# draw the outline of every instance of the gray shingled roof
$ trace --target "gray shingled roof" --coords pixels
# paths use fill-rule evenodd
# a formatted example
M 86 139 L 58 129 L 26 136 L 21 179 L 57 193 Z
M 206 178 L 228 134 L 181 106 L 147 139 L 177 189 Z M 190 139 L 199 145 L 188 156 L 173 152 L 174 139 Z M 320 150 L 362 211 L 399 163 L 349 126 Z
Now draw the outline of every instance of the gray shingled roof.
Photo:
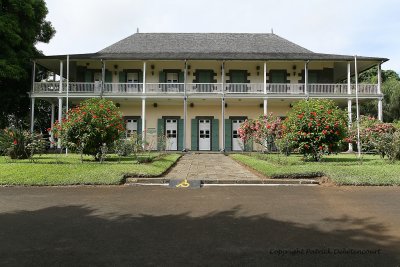
M 209 53 L 216 54 L 223 53 L 248 54 L 271 53 L 312 53 L 312 52 L 274 34 L 229 33 L 136 33 L 100 51 L 100 54 L 158 54 L 178 54 L 182 53 L 187 54 L 192 54 Z
M 136 33 L 114 44 L 103 49 L 96 53 L 76 55 L 70 55 L 70 59 L 96 59 L 117 60 L 121 59 L 136 60 L 217 60 L 319 60 L 350 61 L 354 60 L 354 56 L 315 53 L 289 41 L 275 34 L 233 33 Z M 386 61 L 389 59 L 372 57 L 357 57 L 361 61 Z M 43 58 L 51 59 L 62 57 L 60 56 L 48 56 Z

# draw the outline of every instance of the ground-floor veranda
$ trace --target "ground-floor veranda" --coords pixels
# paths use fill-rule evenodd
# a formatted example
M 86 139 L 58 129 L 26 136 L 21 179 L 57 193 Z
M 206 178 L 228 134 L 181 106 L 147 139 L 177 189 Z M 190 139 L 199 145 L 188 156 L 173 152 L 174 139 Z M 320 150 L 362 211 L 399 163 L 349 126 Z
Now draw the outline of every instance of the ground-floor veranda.
M 136 132 L 147 142 L 152 149 L 163 149 L 179 151 L 227 151 L 256 150 L 261 149 L 254 144 L 243 144 L 237 132 L 239 125 L 246 119 L 256 118 L 261 115 L 272 113 L 277 116 L 284 117 L 295 102 L 301 99 L 237 98 L 149 98 L 137 98 L 109 97 L 113 102 L 120 108 L 126 121 L 127 135 Z M 51 103 L 51 127 L 56 118 L 60 121 L 66 109 L 66 97 L 42 98 Z M 356 104 L 354 98 L 338 98 L 333 100 L 342 108 L 347 110 L 349 118 L 352 118 L 351 107 Z M 68 106 L 79 104 L 84 98 L 74 97 L 68 99 Z M 34 128 L 34 113 L 32 113 L 32 131 Z M 35 98 L 32 98 L 32 111 L 35 104 Z M 160 136 L 164 136 L 164 143 L 160 141 Z M 377 114 L 379 118 L 382 114 Z

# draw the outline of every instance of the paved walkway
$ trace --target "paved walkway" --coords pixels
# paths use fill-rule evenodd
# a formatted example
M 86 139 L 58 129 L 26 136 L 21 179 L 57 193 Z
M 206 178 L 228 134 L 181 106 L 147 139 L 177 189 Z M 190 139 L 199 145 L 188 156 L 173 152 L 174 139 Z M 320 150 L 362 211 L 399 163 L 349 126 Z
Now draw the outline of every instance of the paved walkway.
M 261 178 L 254 174 L 233 160 L 228 156 L 221 154 L 185 154 L 166 176 L 166 178 L 173 179 L 195 179 L 230 180 L 258 180 Z

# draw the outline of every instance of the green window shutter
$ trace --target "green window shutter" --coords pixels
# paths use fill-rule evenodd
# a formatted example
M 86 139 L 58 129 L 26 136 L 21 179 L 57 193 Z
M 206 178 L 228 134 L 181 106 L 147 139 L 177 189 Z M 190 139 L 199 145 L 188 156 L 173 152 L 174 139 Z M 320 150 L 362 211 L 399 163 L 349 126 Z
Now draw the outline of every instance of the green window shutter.
M 119 83 L 126 83 L 127 79 L 126 81 L 126 74 L 123 70 L 122 72 L 119 72 Z
M 91 71 L 87 70 L 86 69 L 85 76 L 85 82 L 93 82 L 93 76 Z
M 179 119 L 178 122 L 178 151 L 183 151 L 184 149 L 184 139 L 183 141 L 184 122 L 183 124 L 184 120 L 183 119 Z
M 143 72 L 140 70 L 138 73 L 138 79 L 139 83 L 143 83 Z
M 105 72 L 105 82 L 107 83 L 111 83 L 112 81 L 112 72 L 107 70 Z
M 165 83 L 166 81 L 166 77 L 165 72 L 161 71 L 159 73 L 159 83 Z
M 309 72 L 308 75 L 308 83 L 311 84 L 318 83 L 318 73 L 314 72 Z
M 196 119 L 192 119 L 191 122 L 191 150 L 193 151 L 197 151 L 198 149 L 198 120 Z
M 232 151 L 232 120 L 230 119 L 225 119 L 225 150 L 228 151 Z
M 158 119 L 157 124 L 157 150 L 164 150 L 165 148 L 165 144 L 163 144 L 164 126 L 164 119 Z
M 212 83 L 213 81 L 213 71 L 211 70 L 197 70 L 197 75 L 199 84 L 200 83 Z
M 139 137 L 139 135 L 142 136 L 142 120 L 140 117 L 137 121 L 137 133 Z
M 246 83 L 247 81 L 247 71 L 245 70 L 234 70 L 230 71 L 230 79 L 231 83 Z
M 84 82 L 85 80 L 85 72 L 86 68 L 82 66 L 77 66 L 77 82 Z
M 219 151 L 219 126 L 218 119 L 213 119 L 212 122 L 212 139 L 211 150 L 214 151 Z
M 271 71 L 271 83 L 286 83 L 287 81 L 287 75 L 286 71 L 281 71 L 277 70 L 275 71 Z
M 178 81 L 180 83 L 184 83 L 184 72 L 179 72 Z

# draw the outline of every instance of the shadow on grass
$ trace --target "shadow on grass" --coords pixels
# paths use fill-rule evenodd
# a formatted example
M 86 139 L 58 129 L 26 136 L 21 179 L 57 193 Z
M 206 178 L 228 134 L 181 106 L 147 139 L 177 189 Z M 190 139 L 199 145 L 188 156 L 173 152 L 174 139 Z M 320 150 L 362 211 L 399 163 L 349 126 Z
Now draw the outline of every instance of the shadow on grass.
M 32 211 L 22 211 L 0 214 L 0 235 L 3 241 L 0 245 L 0 266 L 134 266 L 151 265 L 174 266 L 206 265 L 219 266 L 231 265 L 242 266 L 253 265 L 337 266 L 344 265 L 375 266 L 396 266 L 400 260 L 400 241 L 388 235 L 384 225 L 372 222 L 371 218 L 357 219 L 348 217 L 334 218 L 325 218 L 322 223 L 323 231 L 316 225 L 301 224 L 273 219 L 266 214 L 247 216 L 240 215 L 240 207 L 220 212 L 215 212 L 200 216 L 193 216 L 186 213 L 172 215 L 158 215 L 142 214 L 138 216 L 113 214 L 99 215 L 97 211 L 84 206 L 56 206 Z

